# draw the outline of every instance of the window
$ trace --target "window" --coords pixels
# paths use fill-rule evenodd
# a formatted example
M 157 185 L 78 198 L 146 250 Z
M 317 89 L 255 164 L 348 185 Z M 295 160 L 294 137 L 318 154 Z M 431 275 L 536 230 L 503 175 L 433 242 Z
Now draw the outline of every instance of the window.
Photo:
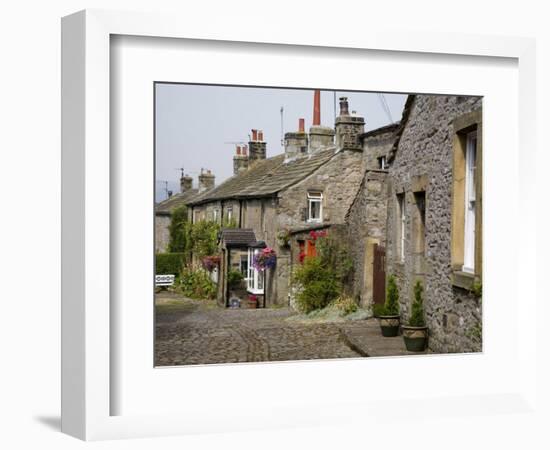
M 322 206 L 323 194 L 320 192 L 308 192 L 308 215 L 307 222 L 314 222 L 318 223 L 322 222 Z
M 405 258 L 405 242 L 406 220 L 405 193 L 400 193 L 402 194 L 397 194 L 397 211 L 399 220 L 398 221 L 398 237 L 397 241 L 399 261 L 404 262 Z
M 475 131 L 468 134 L 466 138 L 466 157 L 465 180 L 465 214 L 464 237 L 464 258 L 463 271 L 471 273 L 474 273 L 475 263 L 475 242 L 476 202 L 476 181 L 475 183 L 476 161 L 477 133 Z
M 426 225 L 425 223 L 426 219 L 426 191 L 420 191 L 418 192 L 414 192 L 414 198 L 416 209 L 415 217 L 413 219 L 413 226 L 414 230 L 413 235 L 414 253 L 417 255 L 425 255 Z
M 248 248 L 248 272 L 247 283 L 248 291 L 254 294 L 263 294 L 264 284 L 264 278 L 265 272 L 256 270 L 253 266 L 253 259 L 255 255 L 259 253 L 262 249 L 258 249 Z
M 233 218 L 233 209 L 232 207 L 228 207 L 226 213 L 227 211 L 227 222 L 231 222 Z
M 482 114 L 480 109 L 460 116 L 453 121 L 454 134 L 453 141 L 453 155 L 452 166 L 453 176 L 452 195 L 451 252 L 452 282 L 454 286 L 466 289 L 471 289 L 475 281 L 481 281 L 482 267 L 482 193 L 481 186 L 482 168 L 481 164 L 482 158 Z
M 384 170 L 385 170 L 387 166 L 386 165 L 386 157 L 384 156 L 382 156 L 377 158 L 378 162 L 379 169 Z
M 240 262 L 240 270 L 243 276 L 247 281 L 249 276 L 248 273 L 248 266 L 249 268 L 248 261 L 248 255 L 241 255 Z
M 213 221 L 217 223 L 218 221 L 219 214 L 219 210 L 218 209 L 214 209 L 213 214 Z

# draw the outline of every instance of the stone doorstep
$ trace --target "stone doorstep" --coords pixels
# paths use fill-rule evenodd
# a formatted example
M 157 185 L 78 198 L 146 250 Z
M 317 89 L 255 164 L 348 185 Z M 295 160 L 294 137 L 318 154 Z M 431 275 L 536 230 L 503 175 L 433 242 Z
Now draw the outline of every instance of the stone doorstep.
M 403 337 L 399 335 L 395 337 L 383 337 L 381 334 L 378 320 L 372 318 L 363 321 L 365 328 L 359 327 L 347 328 L 343 328 L 342 331 L 350 342 L 357 348 L 370 357 L 411 355 L 426 354 L 430 351 L 421 352 L 410 352 L 406 349 Z

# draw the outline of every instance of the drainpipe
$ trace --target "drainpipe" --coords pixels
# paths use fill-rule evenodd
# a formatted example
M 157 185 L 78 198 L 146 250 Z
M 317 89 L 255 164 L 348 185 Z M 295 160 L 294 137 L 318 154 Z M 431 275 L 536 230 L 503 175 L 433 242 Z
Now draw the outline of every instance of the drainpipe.
M 242 228 L 242 200 L 239 200 L 239 228 Z

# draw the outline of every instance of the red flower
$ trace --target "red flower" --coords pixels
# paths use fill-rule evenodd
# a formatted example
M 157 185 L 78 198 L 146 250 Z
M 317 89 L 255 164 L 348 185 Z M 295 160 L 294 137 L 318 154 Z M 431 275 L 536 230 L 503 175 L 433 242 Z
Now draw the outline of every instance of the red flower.
M 327 232 L 326 230 L 317 231 L 313 230 L 312 229 L 309 234 L 312 240 L 314 240 L 314 241 L 319 238 L 326 237 L 328 233 Z

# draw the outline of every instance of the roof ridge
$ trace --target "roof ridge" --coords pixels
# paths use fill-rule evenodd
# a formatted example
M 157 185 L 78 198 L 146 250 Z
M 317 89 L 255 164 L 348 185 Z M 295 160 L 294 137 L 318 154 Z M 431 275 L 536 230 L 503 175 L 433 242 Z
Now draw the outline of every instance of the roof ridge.
M 282 190 L 299 182 L 332 159 L 338 152 L 334 146 L 308 155 L 304 157 L 286 161 L 286 154 L 282 153 L 254 163 L 248 170 L 231 177 L 215 188 L 194 199 L 189 204 L 196 205 L 214 201 L 219 201 L 228 199 L 269 197 Z

